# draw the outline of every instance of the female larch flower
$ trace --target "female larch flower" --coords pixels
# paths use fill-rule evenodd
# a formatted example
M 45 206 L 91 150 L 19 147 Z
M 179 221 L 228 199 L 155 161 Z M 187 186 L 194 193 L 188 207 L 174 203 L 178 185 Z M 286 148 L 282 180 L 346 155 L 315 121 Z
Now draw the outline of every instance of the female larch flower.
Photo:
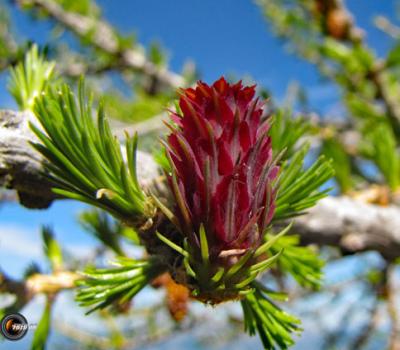
M 229 84 L 223 77 L 210 86 L 203 82 L 198 82 L 196 86 L 181 91 L 179 102 L 180 111 L 170 113 L 172 122 L 168 124 L 171 132 L 165 144 L 172 171 L 169 175 L 169 184 L 176 201 L 174 221 L 182 234 L 181 242 L 174 241 L 182 246 L 184 274 L 174 275 L 180 282 L 189 286 L 199 298 L 212 303 L 235 297 L 254 279 L 259 272 L 272 262 L 266 255 L 264 239 L 266 230 L 272 219 L 275 207 L 276 179 L 279 168 L 273 160 L 271 140 L 268 134 L 268 119 L 263 118 L 263 104 L 255 95 L 255 86 L 243 86 L 241 82 Z

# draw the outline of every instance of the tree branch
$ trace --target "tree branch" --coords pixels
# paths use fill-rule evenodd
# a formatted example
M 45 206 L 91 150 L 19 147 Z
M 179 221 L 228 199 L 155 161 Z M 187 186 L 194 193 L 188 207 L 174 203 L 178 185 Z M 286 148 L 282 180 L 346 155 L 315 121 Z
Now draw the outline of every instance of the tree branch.
M 17 297 L 14 303 L 6 308 L 6 311 L 13 312 L 18 311 L 31 301 L 34 296 L 41 294 L 53 295 L 60 291 L 74 288 L 76 281 L 82 277 L 82 276 L 77 273 L 68 271 L 62 271 L 54 272 L 51 274 L 44 274 L 36 273 L 22 280 L 15 280 L 0 271 L 0 293 L 8 293 L 13 294 Z
M 30 5 L 45 12 L 49 16 L 81 38 L 89 39 L 93 46 L 113 56 L 117 59 L 119 68 L 129 68 L 142 73 L 150 77 L 154 78 L 159 82 L 174 89 L 185 85 L 184 78 L 180 75 L 158 67 L 152 63 L 148 61 L 143 53 L 134 49 L 126 49 L 121 46 L 116 32 L 108 23 L 102 20 L 67 11 L 55 1 L 47 0 L 14 0 L 14 2 L 21 6 Z
M 400 208 L 396 206 L 384 207 L 368 204 L 346 196 L 339 197 L 329 197 L 322 200 L 305 215 L 295 220 L 293 232 L 300 234 L 305 244 L 331 245 L 341 248 L 344 252 L 353 253 L 371 250 L 379 251 L 386 259 L 391 260 L 400 256 Z M 18 191 L 21 204 L 28 207 L 43 208 L 50 205 L 51 201 L 56 199 L 51 190 L 51 184 L 43 177 L 44 171 L 44 160 L 28 143 L 37 140 L 27 125 L 29 120 L 34 120 L 33 116 L 26 112 L 0 111 L 0 186 L 14 189 Z M 157 165 L 149 154 L 138 151 L 138 175 L 142 185 L 147 186 L 159 177 L 159 171 Z
M 29 128 L 29 122 L 37 123 L 36 118 L 29 112 L 17 112 L 9 110 L 0 110 L 0 187 L 16 190 L 21 204 L 29 208 L 47 208 L 53 200 L 57 198 L 51 190 L 52 185 L 46 177 L 45 165 L 45 161 L 41 155 L 31 146 L 30 142 L 38 142 L 36 137 Z M 158 167 L 151 156 L 138 150 L 137 159 L 139 165 L 138 170 L 138 176 L 143 186 L 149 186 L 149 179 L 158 177 Z
M 375 86 L 377 93 L 377 98 L 381 100 L 385 107 L 387 116 L 394 129 L 398 133 L 400 133 L 400 106 L 397 102 L 396 96 L 393 96 L 388 89 L 386 79 L 385 80 L 384 64 L 377 59 L 376 58 L 374 66 L 369 73 L 369 79 Z M 353 44 L 355 46 L 362 44 L 366 47 L 368 47 L 364 40 L 364 36 L 356 33 L 363 33 L 362 28 L 357 27 L 354 21 L 349 21 L 349 39 Z M 341 10 L 351 18 L 352 16 L 342 0 L 333 0 L 336 8 Z
M 21 112 L 17 113 L 9 110 L 0 111 L 0 186 L 17 190 L 21 204 L 29 208 L 47 208 L 55 197 L 51 190 L 51 185 L 46 178 L 43 165 L 45 160 L 31 147 L 30 142 L 35 141 L 35 137 L 29 128 L 29 121 L 35 122 L 35 118 L 28 112 Z
M 323 199 L 313 208 L 307 214 L 296 219 L 293 229 L 293 231 L 300 234 L 304 243 L 335 246 L 340 248 L 346 253 L 355 253 L 370 250 L 374 250 L 380 252 L 386 259 L 391 260 L 400 256 L 400 208 L 394 205 L 386 207 L 368 204 L 346 196 L 339 197 L 328 197 Z

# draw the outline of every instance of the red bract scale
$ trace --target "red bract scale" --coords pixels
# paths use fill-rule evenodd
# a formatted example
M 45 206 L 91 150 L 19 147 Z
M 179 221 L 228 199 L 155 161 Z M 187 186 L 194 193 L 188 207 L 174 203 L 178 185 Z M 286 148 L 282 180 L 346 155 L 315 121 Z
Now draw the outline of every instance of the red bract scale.
M 262 243 L 264 234 L 274 214 L 275 189 L 274 185 L 279 168 L 273 161 L 271 139 L 267 134 L 269 126 L 267 119 L 263 118 L 263 104 L 255 95 L 255 86 L 243 86 L 241 82 L 229 84 L 223 77 L 210 86 L 203 82 L 198 82 L 196 86 L 181 91 L 179 103 L 181 113 L 172 113 L 171 118 L 173 122 L 168 125 L 172 132 L 168 137 L 166 144 L 167 153 L 172 167 L 172 173 L 169 177 L 169 183 L 176 200 L 175 214 L 181 231 L 191 247 L 200 247 L 200 230 L 204 229 L 207 238 L 210 262 L 216 261 L 226 266 L 233 264 L 237 258 L 250 248 L 257 248 Z

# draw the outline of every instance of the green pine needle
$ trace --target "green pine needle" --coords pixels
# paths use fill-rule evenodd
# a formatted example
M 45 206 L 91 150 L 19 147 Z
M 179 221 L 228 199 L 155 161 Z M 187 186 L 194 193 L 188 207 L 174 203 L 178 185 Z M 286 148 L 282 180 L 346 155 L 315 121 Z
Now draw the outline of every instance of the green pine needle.
M 25 56 L 25 60 L 16 65 L 16 67 L 11 69 L 10 78 L 8 85 L 8 89 L 9 91 L 15 99 L 19 107 L 23 110 L 32 110 L 34 106 L 35 100 L 45 89 L 47 83 L 52 77 L 55 64 L 54 62 L 47 62 L 42 55 L 40 55 L 37 45 L 33 45 L 32 47 Z
M 241 303 L 244 315 L 244 323 L 245 331 L 252 335 L 258 333 L 265 349 L 269 350 L 278 349 L 285 349 L 294 344 L 292 337 L 292 333 L 299 333 L 301 329 L 299 327 L 300 321 L 296 318 L 280 309 L 272 300 L 276 296 L 275 293 L 270 293 L 267 288 L 256 282 L 252 282 L 253 293 L 247 293 Z M 282 298 L 278 293 L 278 299 Z
M 200 236 L 200 248 L 201 252 L 202 260 L 205 265 L 208 265 L 209 261 L 209 251 L 207 238 L 204 226 L 202 223 L 200 226 L 199 232 Z
M 361 150 L 363 154 L 374 162 L 383 176 L 386 182 L 393 191 L 400 189 L 400 154 L 398 150 L 395 136 L 391 127 L 387 123 L 381 122 L 379 123 L 375 122 L 368 126 L 364 134 L 365 136 L 361 145 Z
M 268 133 L 271 138 L 272 146 L 274 154 L 277 154 L 285 150 L 284 155 L 284 159 L 290 159 L 296 150 L 296 146 L 301 137 L 305 135 L 309 130 L 310 126 L 304 119 L 300 118 L 294 119 L 290 111 L 286 110 L 278 110 L 273 116 L 271 126 Z
M 349 191 L 353 188 L 354 184 L 354 179 L 352 175 L 352 161 L 350 155 L 346 151 L 345 146 L 334 136 L 325 138 L 321 149 L 321 153 L 332 160 L 332 166 L 335 172 L 335 179 L 340 189 L 341 193 L 345 193 Z
M 301 286 L 316 289 L 320 287 L 322 280 L 324 263 L 312 249 L 308 247 L 299 246 L 300 240 L 298 235 L 289 235 L 282 238 L 272 246 L 271 246 L 269 250 L 271 254 L 275 254 L 284 249 L 278 260 L 278 265 L 279 269 L 290 274 Z M 267 235 L 265 239 L 271 239 L 276 236 Z
M 51 88 L 37 100 L 34 111 L 44 130 L 43 131 L 31 124 L 31 127 L 41 142 L 33 145 L 49 160 L 48 168 L 51 180 L 57 185 L 55 192 L 70 198 L 82 201 L 98 207 L 127 222 L 133 222 L 144 217 L 146 197 L 138 182 L 136 171 L 136 158 L 137 136 L 127 139 L 126 145 L 127 151 L 127 165 L 125 164 L 120 145 L 113 135 L 104 115 L 102 105 L 98 111 L 97 124 L 93 121 L 91 99 L 87 99 L 82 79 L 78 91 L 77 98 L 67 85 L 63 85 L 57 92 Z
M 189 255 L 188 251 L 187 251 L 178 245 L 174 243 L 166 237 L 164 236 L 160 233 L 156 231 L 156 234 L 159 239 L 164 243 L 177 252 L 187 258 L 189 257 Z
M 290 223 L 287 227 L 277 234 L 271 237 L 270 235 L 265 235 L 266 241 L 266 242 L 259 247 L 256 251 L 254 255 L 256 257 L 257 257 L 267 252 L 271 247 L 275 245 L 280 238 L 285 235 L 289 232 L 291 228 L 293 223 Z
M 114 303 L 118 303 L 123 304 L 131 299 L 156 277 L 165 271 L 165 267 L 158 259 L 138 260 L 134 260 L 126 258 L 121 258 L 113 265 L 117 266 L 110 268 L 87 268 L 84 274 L 84 279 L 80 280 L 76 298 L 77 302 L 84 307 L 90 307 L 88 314 L 100 309 L 107 307 Z
M 52 230 L 48 227 L 42 227 L 42 235 L 44 247 L 44 252 L 50 263 L 53 271 L 58 270 L 62 268 L 63 258 L 61 247 L 55 239 Z
M 41 318 L 37 327 L 34 334 L 33 339 L 31 346 L 31 350 L 42 350 L 46 348 L 47 341 L 50 331 L 51 313 L 52 301 L 47 297 L 45 308 Z
M 122 248 L 121 249 L 120 239 L 125 236 L 126 231 L 120 222 L 113 220 L 106 212 L 99 210 L 93 209 L 91 210 L 87 210 L 81 213 L 79 217 L 79 221 L 84 229 L 92 234 L 101 242 L 107 247 L 114 251 L 118 255 L 124 255 Z M 136 237 L 134 238 L 136 242 L 140 241 L 134 231 L 133 233 Z
M 276 202 L 276 208 L 273 221 L 276 221 L 290 218 L 303 214 L 305 210 L 315 205 L 317 201 L 326 196 L 330 189 L 320 190 L 321 186 L 334 175 L 334 171 L 330 161 L 327 161 L 322 155 L 307 169 L 303 168 L 304 159 L 307 153 L 309 146 L 305 145 L 296 151 L 290 161 L 286 161 L 282 166 L 281 175 L 279 181 L 278 192 Z

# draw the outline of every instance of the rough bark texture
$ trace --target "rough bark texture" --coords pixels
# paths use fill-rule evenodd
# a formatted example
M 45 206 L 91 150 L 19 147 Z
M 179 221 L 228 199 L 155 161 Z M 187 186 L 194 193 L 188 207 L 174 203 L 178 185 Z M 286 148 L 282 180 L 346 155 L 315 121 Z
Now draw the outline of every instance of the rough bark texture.
M 16 190 L 18 194 L 20 203 L 26 207 L 31 208 L 47 208 L 56 197 L 51 190 L 52 184 L 45 178 L 45 161 L 39 153 L 32 147 L 31 142 L 37 142 L 37 138 L 29 128 L 29 122 L 36 122 L 34 116 L 29 112 L 16 112 L 9 110 L 0 111 L 0 187 L 3 187 Z M 149 154 L 139 151 L 137 155 L 138 169 L 138 176 L 142 183 L 147 185 L 150 179 L 158 176 L 158 168 L 153 159 Z
M 35 138 L 29 127 L 29 121 L 34 121 L 32 114 L 28 112 L 22 112 L 18 113 L 8 110 L 0 111 L 0 186 L 15 189 L 18 193 L 21 204 L 29 208 L 47 208 L 50 204 L 54 196 L 51 191 L 51 186 L 44 176 L 43 163 L 43 159 L 33 148 L 30 144 Z
M 321 245 L 330 245 L 339 247 L 345 252 L 351 253 L 369 250 L 375 250 L 379 252 L 386 258 L 390 260 L 400 256 L 400 208 L 396 206 L 383 207 L 362 202 L 345 196 L 339 197 L 328 197 L 322 200 L 305 215 L 296 219 L 293 231 L 298 232 L 305 243 L 313 243 Z
M 304 216 L 296 219 L 293 232 L 300 234 L 304 243 L 312 243 L 320 245 L 332 245 L 340 248 L 345 252 L 352 253 L 373 250 L 380 252 L 384 257 L 391 260 L 400 256 L 400 208 L 396 206 L 383 207 L 364 203 L 346 196 L 339 197 L 329 197 L 322 200 Z M 29 128 L 28 121 L 33 119 L 32 115 L 26 112 L 0 111 L 0 186 L 14 189 L 18 192 L 21 204 L 31 208 L 47 208 L 55 198 L 50 189 L 52 185 L 43 177 L 44 169 L 44 160 L 28 143 L 36 140 Z M 138 175 L 141 182 L 146 185 L 159 176 L 158 168 L 151 156 L 143 152 L 138 152 Z

